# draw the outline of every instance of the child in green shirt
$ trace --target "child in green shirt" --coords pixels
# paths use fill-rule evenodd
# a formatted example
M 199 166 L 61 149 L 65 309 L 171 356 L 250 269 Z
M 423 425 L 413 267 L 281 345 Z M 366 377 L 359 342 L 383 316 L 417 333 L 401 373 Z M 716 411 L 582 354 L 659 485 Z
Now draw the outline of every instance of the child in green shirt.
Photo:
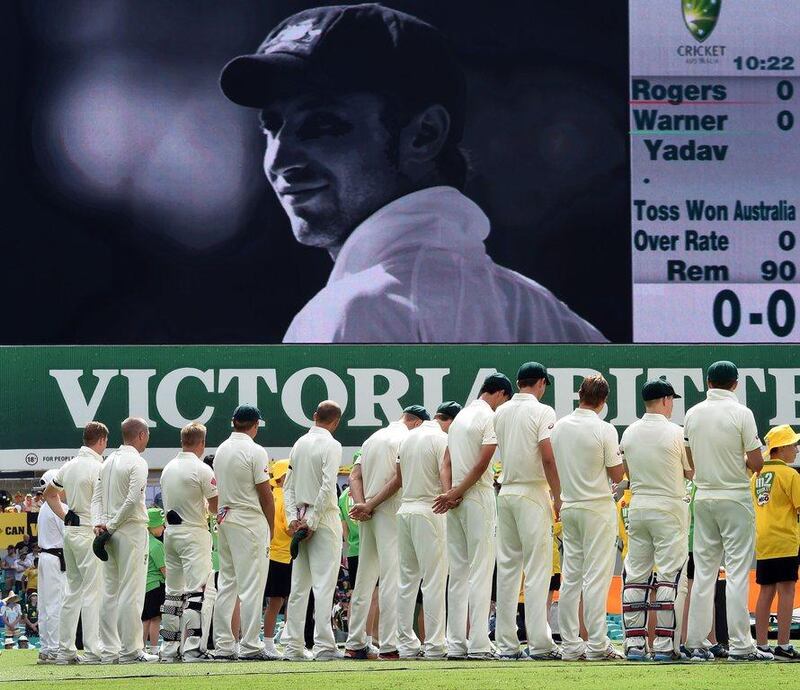
M 161 615 L 161 608 L 165 599 L 165 558 L 163 542 L 163 535 L 165 527 L 165 519 L 163 510 L 159 508 L 149 508 L 148 513 L 148 566 L 146 579 L 145 598 L 142 615 L 145 649 L 150 641 L 150 653 L 158 654 Z

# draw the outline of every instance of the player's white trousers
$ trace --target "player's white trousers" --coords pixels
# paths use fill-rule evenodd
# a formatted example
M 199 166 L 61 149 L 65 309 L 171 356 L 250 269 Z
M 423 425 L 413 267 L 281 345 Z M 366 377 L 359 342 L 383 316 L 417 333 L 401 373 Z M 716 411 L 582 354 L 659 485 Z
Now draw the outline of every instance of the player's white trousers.
M 144 603 L 148 553 L 148 533 L 145 523 L 125 524 L 115 531 L 105 546 L 109 559 L 101 564 L 103 584 L 102 602 L 99 628 L 103 660 L 109 661 L 117 658 L 121 661 L 131 660 L 138 656 L 143 646 L 143 627 L 141 617 Z
M 524 485 L 511 485 L 502 488 L 497 501 L 497 590 L 495 639 L 500 655 L 512 655 L 519 652 L 516 618 L 522 572 L 525 576 L 525 621 L 530 654 L 543 654 L 555 648 L 547 616 L 547 599 L 552 570 L 553 539 L 552 534 L 552 514 L 547 483 Z
M 73 527 L 69 526 L 64 528 L 64 552 L 66 568 L 66 578 L 64 598 L 61 610 L 59 626 L 59 657 L 67 660 L 77 657 L 75 641 L 79 617 L 81 622 L 84 658 L 91 660 L 100 660 L 101 650 L 99 642 L 99 613 L 101 594 L 100 561 L 95 555 L 92 549 L 94 537 L 93 529 L 90 525 Z
M 241 638 L 239 645 L 239 658 L 259 654 L 263 648 L 260 633 L 263 609 L 263 597 L 268 574 L 270 534 L 268 523 L 263 516 L 245 514 L 232 508 L 218 528 L 219 573 L 218 589 L 213 615 L 215 654 L 219 656 L 236 656 L 235 639 L 232 631 L 231 622 L 237 598 L 240 600 Z
M 341 563 L 343 534 L 338 512 L 329 511 L 321 517 L 318 526 L 311 538 L 301 543 L 298 556 L 293 563 L 290 595 L 287 603 L 286 624 L 282 637 L 286 656 L 301 656 L 304 648 L 304 626 L 310 591 L 314 592 L 314 612 L 315 624 L 313 652 L 316 657 L 321 653 L 336 650 L 336 645 L 331 620 L 332 602 Z M 363 563 L 359 556 L 359 571 Z
M 166 575 L 165 590 L 166 600 L 176 601 L 186 599 L 186 607 L 180 616 L 162 614 L 161 628 L 168 633 L 161 647 L 160 654 L 161 658 L 175 658 L 179 655 L 199 656 L 203 651 L 203 643 L 202 630 L 208 628 L 207 624 L 201 620 L 202 605 L 204 601 L 203 593 L 211 570 L 211 535 L 207 528 L 194 526 L 168 525 L 164 535 Z M 176 632 L 180 634 L 179 640 L 167 640 L 167 636 L 174 636 Z M 208 617 L 210 611 L 206 607 L 205 613 Z
M 495 562 L 496 499 L 493 488 L 475 485 L 467 491 L 461 504 L 446 513 L 448 545 L 449 575 L 447 636 L 448 654 L 458 656 L 491 652 L 491 645 L 488 635 L 488 620 L 490 607 L 492 579 Z M 470 621 L 469 636 L 467 640 L 467 615 Z
M 417 595 L 421 584 L 423 603 L 425 634 L 424 653 L 427 658 L 443 657 L 447 654 L 446 636 L 446 594 L 448 565 L 445 515 L 434 515 L 431 504 L 417 502 L 402 505 L 397 516 L 398 532 L 399 575 L 397 608 L 398 650 L 401 656 L 408 657 L 415 656 L 421 648 L 420 641 L 413 629 Z
M 649 600 L 648 590 L 644 589 L 652 580 L 656 595 L 656 605 L 665 607 L 650 613 L 656 620 L 656 633 L 653 645 L 654 651 L 664 653 L 679 652 L 684 608 L 687 591 L 686 565 L 688 558 L 688 530 L 689 524 L 688 505 L 680 499 L 654 498 L 643 496 L 633 498 L 629 512 L 628 551 L 624 564 L 624 585 L 643 585 L 638 588 L 630 588 L 628 596 L 623 590 L 623 605 L 628 601 L 647 604 Z M 633 612 L 622 615 L 626 631 L 641 629 L 637 623 L 644 623 L 648 617 L 641 612 Z M 625 638 L 625 647 L 645 647 L 646 635 L 637 635 Z M 658 573 L 653 576 L 654 568 Z
M 731 654 L 744 655 L 754 651 L 754 643 L 751 635 L 749 608 L 749 572 L 753 557 L 755 540 L 754 511 L 752 503 L 730 499 L 704 498 L 699 488 L 695 500 L 695 514 L 693 552 L 695 570 L 689 610 L 686 646 L 690 648 L 704 647 L 712 626 L 714 594 L 719 567 L 724 563 L 726 571 L 726 610 Z
M 370 520 L 359 523 L 359 565 L 350 604 L 349 633 L 345 648 L 355 650 L 364 648 L 367 644 L 366 623 L 374 590 L 379 578 L 379 647 L 381 653 L 394 652 L 397 648 L 397 604 L 398 566 L 396 501 L 389 501 L 390 505 L 379 506 Z
M 611 496 L 607 500 L 603 499 L 565 504 L 561 511 L 563 548 L 561 587 L 559 597 L 559 626 L 562 639 L 562 652 L 565 658 L 573 659 L 585 653 L 589 656 L 602 656 L 610 643 L 607 633 L 606 613 L 608 592 L 612 580 L 616 554 L 615 543 L 617 532 L 616 509 Z M 589 639 L 585 644 L 579 635 L 579 609 L 581 594 L 583 594 L 583 616 Z
M 59 644 L 59 620 L 63 602 L 65 582 L 65 574 L 61 571 L 59 558 L 55 555 L 42 552 L 39 556 L 38 571 L 38 593 L 39 633 L 42 653 L 53 655 L 58 652 Z

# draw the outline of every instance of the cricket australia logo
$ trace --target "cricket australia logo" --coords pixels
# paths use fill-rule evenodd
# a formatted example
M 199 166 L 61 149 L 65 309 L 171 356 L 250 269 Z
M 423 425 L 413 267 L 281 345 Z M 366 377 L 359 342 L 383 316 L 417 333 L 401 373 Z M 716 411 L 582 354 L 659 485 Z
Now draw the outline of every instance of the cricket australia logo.
M 774 473 L 772 472 L 761 473 L 756 479 L 755 484 L 755 493 L 756 503 L 759 507 L 765 505 L 769 502 L 774 478 Z
M 717 23 L 720 13 L 722 0 L 681 0 L 684 22 L 688 30 L 697 41 L 702 43 L 711 35 Z

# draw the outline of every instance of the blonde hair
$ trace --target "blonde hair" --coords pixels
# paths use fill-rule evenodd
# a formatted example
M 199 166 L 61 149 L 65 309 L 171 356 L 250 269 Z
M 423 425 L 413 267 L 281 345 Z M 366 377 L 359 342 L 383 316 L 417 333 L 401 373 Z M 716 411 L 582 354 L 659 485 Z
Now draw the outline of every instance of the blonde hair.
M 182 447 L 196 447 L 201 441 L 205 441 L 207 430 L 205 426 L 198 422 L 192 422 L 183 427 L 181 431 L 181 443 Z

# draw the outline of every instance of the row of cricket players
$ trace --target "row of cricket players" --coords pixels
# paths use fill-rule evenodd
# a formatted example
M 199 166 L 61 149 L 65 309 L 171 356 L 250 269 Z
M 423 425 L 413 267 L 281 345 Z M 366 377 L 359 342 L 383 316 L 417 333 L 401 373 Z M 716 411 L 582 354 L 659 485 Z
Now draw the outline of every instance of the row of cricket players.
M 628 515 L 629 547 L 624 566 L 623 601 L 626 657 L 709 660 L 715 581 L 724 556 L 731 660 L 772 659 L 753 644 L 748 611 L 748 575 L 754 551 L 754 517 L 749 474 L 760 472 L 763 462 L 754 416 L 734 395 L 739 373 L 731 362 L 717 362 L 708 369 L 708 397 L 687 412 L 683 429 L 669 420 L 677 393 L 664 378 L 646 382 L 642 390 L 646 413 L 619 438 L 616 429 L 601 418 L 610 388 L 602 375 L 587 377 L 579 389 L 579 407 L 558 421 L 553 408 L 540 402 L 551 380 L 544 365 L 530 361 L 518 369 L 515 394 L 510 379 L 499 373 L 487 376 L 476 399 L 465 407 L 443 402 L 432 419 L 422 405 L 407 406 L 401 418 L 369 436 L 350 476 L 351 517 L 360 523 L 359 567 L 351 599 L 348 638 L 343 652 L 337 648 L 329 613 L 341 562 L 342 529 L 335 490 L 343 449 L 334 436 L 342 415 L 337 402 L 320 402 L 311 428 L 293 447 L 282 493 L 288 534 L 293 535 L 293 563 L 281 653 L 260 641 L 261 620 L 275 515 L 267 452 L 254 441 L 263 418 L 257 407 L 239 406 L 233 414 L 233 433 L 216 451 L 213 470 L 202 462 L 206 428 L 195 422 L 181 430 L 182 451 L 162 470 L 161 491 L 167 526 L 165 533 L 166 589 L 159 656 L 143 651 L 141 618 L 147 561 L 146 463 L 141 455 L 150 437 L 145 420 L 130 417 L 122 425 L 123 445 L 102 462 L 108 431 L 99 421 L 87 425 L 80 454 L 57 471 L 44 495 L 63 519 L 66 591 L 59 627 L 58 664 L 156 661 L 378 658 L 550 660 L 604 660 L 621 658 L 607 635 L 606 603 L 615 565 L 617 518 L 611 487 L 628 475 L 633 496 Z M 563 523 L 562 581 L 558 610 L 561 646 L 555 645 L 548 622 L 547 599 L 553 561 L 553 518 Z M 688 553 L 689 518 L 684 479 L 695 479 L 694 580 L 684 654 L 680 648 Z M 379 635 L 375 647 L 367 636 L 366 622 L 374 590 L 379 583 Z M 527 645 L 523 650 L 517 636 L 516 613 L 521 581 L 524 585 Z M 313 652 L 304 648 L 304 628 L 310 591 L 316 607 Z M 208 511 L 217 515 L 219 578 L 212 571 Z M 487 633 L 494 566 L 497 570 L 495 645 Z M 415 603 L 421 587 L 424 616 L 424 643 L 414 632 Z M 83 625 L 84 655 L 78 658 L 74 642 L 79 614 Z M 241 604 L 241 628 L 238 643 L 231 622 L 237 598 Z M 503 461 L 496 495 L 491 464 L 496 451 Z M 647 643 L 647 615 L 657 617 L 652 650 Z M 580 637 L 580 608 L 587 635 Z

